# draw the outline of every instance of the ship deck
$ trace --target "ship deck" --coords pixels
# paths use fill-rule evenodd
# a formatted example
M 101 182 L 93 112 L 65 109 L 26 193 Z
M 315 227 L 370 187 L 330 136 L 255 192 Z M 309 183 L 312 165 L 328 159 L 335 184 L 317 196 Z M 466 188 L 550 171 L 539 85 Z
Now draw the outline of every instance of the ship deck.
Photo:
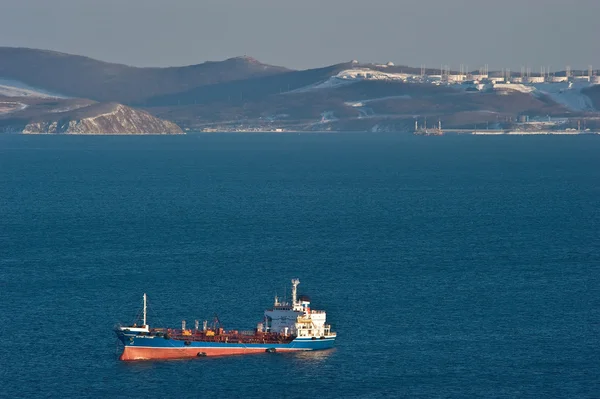
M 228 331 L 222 330 L 187 330 L 163 328 L 152 328 L 148 333 L 142 332 L 136 332 L 135 335 L 140 336 L 148 336 L 165 337 L 165 339 L 170 339 L 187 342 L 204 342 L 227 343 L 256 344 L 287 344 L 294 340 L 296 337 L 292 335 L 284 335 L 276 333 L 246 332 L 242 332 L 235 330 Z

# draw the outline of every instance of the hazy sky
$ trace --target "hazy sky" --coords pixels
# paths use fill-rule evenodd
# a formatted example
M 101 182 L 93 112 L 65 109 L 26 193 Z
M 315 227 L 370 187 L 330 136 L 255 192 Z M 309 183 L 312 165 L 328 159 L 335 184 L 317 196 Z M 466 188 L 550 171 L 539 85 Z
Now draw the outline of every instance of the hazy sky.
M 534 72 L 547 65 L 554 71 L 568 65 L 586 69 L 589 64 L 600 69 L 600 0 L 506 0 L 500 1 L 442 0 L 118 0 L 0 0 L 0 46 L 19 46 L 49 49 L 84 55 L 103 60 L 141 66 L 162 66 L 191 64 L 249 54 L 263 62 L 295 68 L 311 68 L 356 59 L 362 62 L 386 62 L 439 68 L 442 63 L 457 69 L 461 63 L 475 69 L 487 63 L 491 69 L 510 68 L 518 72 L 522 66 L 530 66 Z

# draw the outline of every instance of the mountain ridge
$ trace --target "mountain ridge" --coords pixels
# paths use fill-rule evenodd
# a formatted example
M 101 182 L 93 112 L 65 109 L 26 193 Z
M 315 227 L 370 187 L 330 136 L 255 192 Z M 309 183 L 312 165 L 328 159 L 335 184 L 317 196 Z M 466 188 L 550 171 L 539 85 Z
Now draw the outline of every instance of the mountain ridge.
M 530 82 L 521 82 L 523 78 L 513 74 L 505 78 L 500 72 L 463 74 L 447 71 L 445 77 L 440 71 L 389 64 L 361 64 L 354 61 L 313 69 L 295 70 L 265 64 L 247 55 L 181 67 L 136 67 L 99 61 L 87 57 L 42 50 L 0 47 L 0 82 L 23 81 L 23 89 L 4 87 L 4 93 L 36 95 L 36 90 L 66 95 L 72 97 L 37 103 L 33 99 L 25 103 L 0 106 L 0 122 L 16 117 L 37 120 L 53 119 L 51 101 L 57 102 L 56 107 L 68 108 L 79 102 L 119 103 L 142 110 L 158 118 L 174 122 L 185 130 L 369 130 L 413 130 L 416 121 L 441 121 L 448 128 L 475 129 L 479 126 L 513 128 L 521 118 L 544 119 L 558 118 L 562 127 L 580 126 L 578 120 L 588 118 L 591 127 L 600 115 L 600 86 L 594 86 L 591 75 L 587 84 L 581 76 L 571 78 L 559 73 L 548 78 L 535 76 Z M 98 105 L 87 110 L 99 111 Z
M 0 47 L 0 77 L 14 79 L 32 86 L 39 87 L 68 96 L 87 98 L 98 101 L 116 101 L 126 103 L 140 101 L 146 98 L 190 89 L 199 86 L 279 73 L 290 69 L 260 63 L 252 57 L 243 56 L 230 58 L 223 61 L 208 61 L 200 64 L 178 67 L 135 67 L 122 64 L 110 63 L 83 56 L 38 49 L 6 47 Z

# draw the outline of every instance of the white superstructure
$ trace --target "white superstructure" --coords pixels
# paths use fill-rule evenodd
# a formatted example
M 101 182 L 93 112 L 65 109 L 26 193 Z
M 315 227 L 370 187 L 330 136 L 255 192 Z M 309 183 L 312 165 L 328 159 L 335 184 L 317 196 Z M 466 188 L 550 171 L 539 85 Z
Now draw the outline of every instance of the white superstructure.
M 132 326 L 119 326 L 118 329 L 122 331 L 135 332 L 143 332 L 147 333 L 150 331 L 147 322 L 147 296 L 145 292 L 143 295 L 143 321 L 141 326 L 137 326 L 135 322 Z
M 298 337 L 336 337 L 335 333 L 331 332 L 331 326 L 326 324 L 326 312 L 321 310 L 314 310 L 310 308 L 310 299 L 306 296 L 302 295 L 298 297 L 297 287 L 301 282 L 297 279 L 292 279 L 292 302 L 280 302 L 278 297 L 275 297 L 273 308 L 266 310 L 264 314 L 265 320 L 261 330 L 265 332 L 280 333 L 286 335 L 294 335 Z

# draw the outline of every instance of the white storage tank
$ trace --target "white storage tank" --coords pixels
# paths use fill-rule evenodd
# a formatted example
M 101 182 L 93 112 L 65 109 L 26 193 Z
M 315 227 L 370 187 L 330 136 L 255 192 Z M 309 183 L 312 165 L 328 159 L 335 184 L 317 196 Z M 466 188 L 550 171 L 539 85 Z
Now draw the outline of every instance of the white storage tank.
M 455 74 L 457 75 L 452 74 L 447 76 L 449 82 L 462 82 L 466 80 L 466 75 L 462 74 Z
M 565 82 L 568 81 L 568 77 L 566 76 L 553 76 L 550 78 L 550 82 L 555 83 Z
M 531 76 L 526 80 L 530 83 L 544 83 L 545 81 L 545 77 L 543 76 Z

